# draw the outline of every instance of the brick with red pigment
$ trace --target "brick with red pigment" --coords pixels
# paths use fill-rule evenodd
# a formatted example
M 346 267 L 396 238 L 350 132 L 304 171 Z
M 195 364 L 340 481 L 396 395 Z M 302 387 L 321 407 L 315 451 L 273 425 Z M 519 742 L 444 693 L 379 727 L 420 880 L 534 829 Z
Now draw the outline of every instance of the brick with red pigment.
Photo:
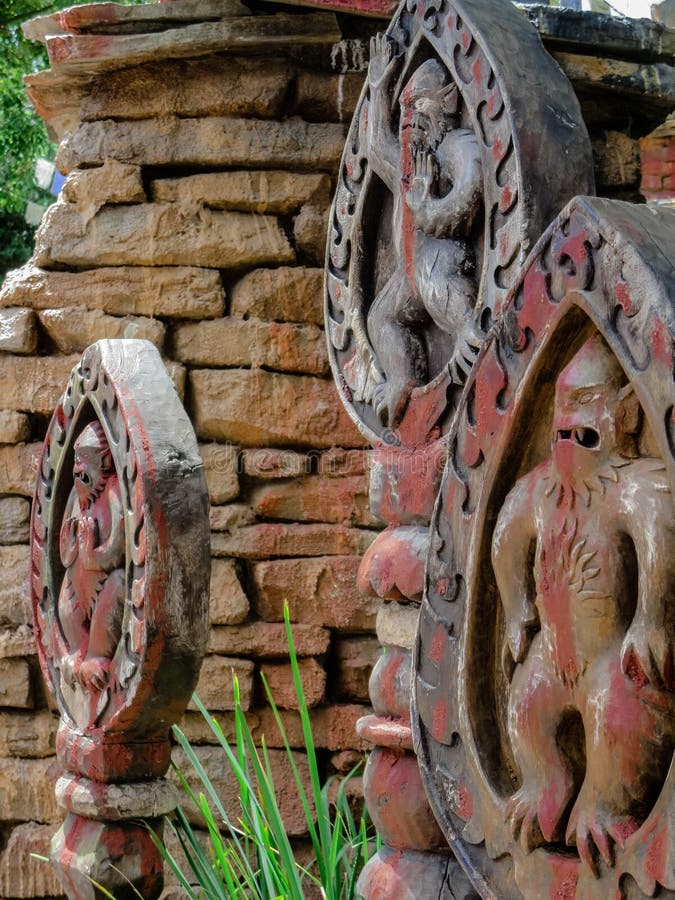
M 215 710 L 229 710 L 234 708 L 234 695 L 233 680 L 235 676 L 239 682 L 240 700 L 243 709 L 249 709 L 252 703 L 253 689 L 254 663 L 248 660 L 218 655 L 207 655 L 204 660 L 195 692 L 207 708 Z
M 361 558 L 354 556 L 337 556 L 267 561 L 254 564 L 252 568 L 253 581 L 256 589 L 256 596 L 252 601 L 257 613 L 267 621 L 282 621 L 284 601 L 288 602 L 292 621 L 304 624 L 312 624 L 349 631 L 372 631 L 379 601 L 362 597 L 356 585 L 356 575 Z
M 379 522 L 369 510 L 367 477 L 363 475 L 343 478 L 316 476 L 309 476 L 288 482 L 267 484 L 255 488 L 250 497 L 250 502 L 258 516 L 269 519 L 279 519 L 288 521 L 342 523 L 357 526 L 373 527 Z
M 372 531 L 331 524 L 300 524 L 262 523 L 239 528 L 231 532 L 212 533 L 211 551 L 214 556 L 224 556 L 255 560 L 273 557 L 291 557 L 303 555 L 321 556 L 328 555 L 363 554 L 376 535 Z
M 369 680 L 374 666 L 381 655 L 382 650 L 376 638 L 363 636 L 348 638 L 337 636 L 334 641 L 331 665 L 330 689 L 332 696 L 343 701 L 369 702 Z
M 290 663 L 265 663 L 260 668 L 261 676 L 264 676 L 272 696 L 277 706 L 284 709 L 299 709 L 299 703 Z M 298 660 L 298 666 L 303 690 L 308 707 L 312 708 L 321 703 L 325 696 L 326 684 L 326 671 L 315 658 Z

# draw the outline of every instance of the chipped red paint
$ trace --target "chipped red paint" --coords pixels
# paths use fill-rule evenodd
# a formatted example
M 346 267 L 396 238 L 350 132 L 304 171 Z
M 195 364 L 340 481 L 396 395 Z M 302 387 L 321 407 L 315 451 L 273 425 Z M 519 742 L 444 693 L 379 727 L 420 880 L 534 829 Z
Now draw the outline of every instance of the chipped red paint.
M 437 739 L 441 740 L 445 737 L 446 733 L 448 718 L 448 704 L 446 700 L 440 698 L 435 701 L 432 712 L 431 734 Z
M 371 594 L 388 599 L 420 599 L 423 588 L 424 563 L 427 546 L 426 531 L 418 527 L 398 528 L 390 526 L 376 538 L 365 553 L 359 568 L 358 579 L 359 590 L 366 595 Z
M 445 626 L 440 623 L 436 628 L 432 637 L 429 649 L 429 657 L 432 662 L 439 663 L 442 657 L 447 639 L 447 632 Z
M 454 811 L 459 817 L 465 821 L 469 821 L 473 815 L 474 809 L 474 801 L 470 790 L 464 785 L 458 782 L 454 782 L 452 786 L 451 802 Z
M 577 887 L 579 870 L 579 864 L 577 860 L 563 857 L 556 854 L 550 854 L 551 875 L 550 900 L 575 900 Z

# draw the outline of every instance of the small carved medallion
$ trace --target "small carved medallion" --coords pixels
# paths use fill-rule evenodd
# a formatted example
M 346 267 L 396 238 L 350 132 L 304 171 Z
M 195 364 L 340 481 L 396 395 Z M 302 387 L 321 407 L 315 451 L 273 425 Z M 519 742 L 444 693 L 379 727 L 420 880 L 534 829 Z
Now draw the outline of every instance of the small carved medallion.
M 539 898 L 675 897 L 675 852 L 673 754 L 675 746 L 675 561 L 673 402 L 673 263 L 675 259 L 675 215 L 611 201 L 575 200 L 543 236 L 505 308 L 503 323 L 480 354 L 450 434 L 450 454 L 432 527 L 427 584 L 416 649 L 415 736 L 427 788 L 444 831 L 477 886 L 488 896 Z
M 331 360 L 344 403 L 371 442 L 408 443 L 402 424 L 410 406 L 418 402 L 437 408 L 432 424 L 444 427 L 482 341 L 529 249 L 548 221 L 576 191 L 593 192 L 590 144 L 572 88 L 542 47 L 536 34 L 519 11 L 492 0 L 470 4 L 409 0 L 401 5 L 387 32 L 372 39 L 367 81 L 348 136 L 334 203 L 328 249 L 326 316 Z M 551 88 L 545 98 L 529 90 L 527 71 L 546 78 Z M 492 34 L 499 23 L 499 41 Z M 429 392 L 439 397 L 430 403 Z

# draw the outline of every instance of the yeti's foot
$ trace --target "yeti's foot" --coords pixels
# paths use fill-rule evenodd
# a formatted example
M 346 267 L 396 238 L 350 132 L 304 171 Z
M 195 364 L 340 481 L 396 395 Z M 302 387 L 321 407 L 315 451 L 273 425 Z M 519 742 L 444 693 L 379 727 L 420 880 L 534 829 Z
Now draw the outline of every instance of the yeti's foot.
M 566 831 L 566 841 L 568 845 L 575 845 L 581 859 L 598 878 L 599 874 L 599 856 L 610 867 L 614 865 L 614 843 L 623 849 L 625 842 L 639 827 L 639 823 L 630 815 L 617 813 L 595 799 L 590 799 L 582 789 L 571 813 Z
M 376 414 L 382 425 L 393 429 L 399 424 L 408 402 L 413 385 L 410 381 L 400 384 L 392 380 L 388 380 L 378 384 L 374 389 L 373 402 Z
M 549 843 L 555 840 L 561 821 L 573 795 L 574 785 L 571 775 L 564 769 L 553 775 L 547 775 L 547 784 L 535 783 L 521 787 L 507 803 L 506 811 L 508 820 L 515 839 L 519 838 L 524 851 L 528 853 L 543 843 Z

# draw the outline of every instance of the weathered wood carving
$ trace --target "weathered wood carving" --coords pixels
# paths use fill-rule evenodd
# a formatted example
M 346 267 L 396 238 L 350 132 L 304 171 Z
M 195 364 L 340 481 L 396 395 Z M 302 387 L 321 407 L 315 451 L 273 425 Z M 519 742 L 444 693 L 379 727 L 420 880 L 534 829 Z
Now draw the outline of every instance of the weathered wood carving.
M 449 440 L 450 454 L 432 526 L 427 586 L 415 653 L 415 739 L 428 791 L 443 830 L 482 896 L 507 897 L 675 897 L 675 834 L 672 817 L 675 732 L 675 523 L 674 518 L 675 430 L 673 382 L 675 214 L 613 201 L 576 199 L 542 237 L 506 307 L 502 322 L 482 351 L 466 389 Z
M 52 860 L 71 898 L 98 897 L 91 878 L 119 897 L 135 896 L 129 882 L 146 898 L 160 895 L 162 883 L 161 861 L 145 828 L 135 820 L 147 816 L 155 821 L 176 804 L 171 787 L 163 778 L 170 760 L 169 727 L 183 711 L 195 685 L 207 638 L 209 563 L 208 497 L 194 432 L 156 349 L 146 341 L 100 341 L 86 350 L 51 421 L 44 444 L 34 502 L 31 529 L 31 584 L 37 647 L 45 677 L 63 716 L 57 737 L 57 755 L 67 772 L 57 783 L 57 799 L 69 815 L 52 843 Z

